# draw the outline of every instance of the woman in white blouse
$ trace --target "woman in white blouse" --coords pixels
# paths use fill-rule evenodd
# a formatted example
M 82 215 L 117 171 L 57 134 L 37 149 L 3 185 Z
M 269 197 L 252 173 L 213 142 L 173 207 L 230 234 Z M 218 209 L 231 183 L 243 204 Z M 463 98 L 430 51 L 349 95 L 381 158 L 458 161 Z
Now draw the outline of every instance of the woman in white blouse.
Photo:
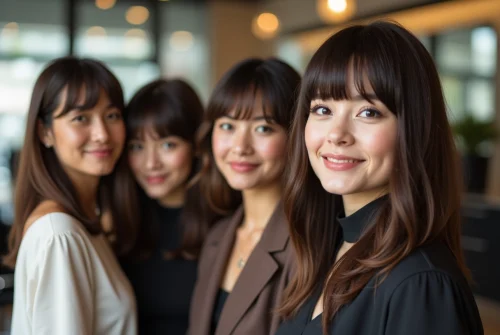
M 123 120 L 123 95 L 119 82 L 107 68 L 97 61 L 69 57 L 56 60 L 43 71 L 35 84 L 28 116 L 25 140 L 21 153 L 15 196 L 15 220 L 9 241 L 10 254 L 3 260 L 7 264 L 15 267 L 15 287 L 12 334 L 63 335 L 91 334 L 96 335 L 136 335 L 136 311 L 132 289 L 117 262 L 114 252 L 126 252 L 133 241 L 135 212 L 132 204 L 133 186 L 129 181 L 121 155 L 125 140 L 125 128 Z M 111 233 L 115 245 L 111 246 L 101 224 L 101 212 L 108 214 L 114 224 Z

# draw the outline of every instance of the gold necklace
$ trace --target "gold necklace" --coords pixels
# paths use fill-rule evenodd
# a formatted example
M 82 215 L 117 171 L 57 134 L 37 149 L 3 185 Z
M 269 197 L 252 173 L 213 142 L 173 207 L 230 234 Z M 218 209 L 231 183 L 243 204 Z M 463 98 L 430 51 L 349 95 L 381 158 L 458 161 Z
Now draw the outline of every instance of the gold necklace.
M 256 242 L 252 247 L 248 256 L 244 257 L 242 252 L 238 251 L 238 255 L 239 255 L 237 260 L 236 265 L 238 269 L 242 269 L 246 264 L 246 261 L 253 251 L 253 250 L 260 240 L 261 236 L 259 236 L 259 238 Z M 255 233 L 262 233 L 264 229 L 265 228 L 260 228 L 251 232 L 245 237 L 241 236 L 241 232 L 239 232 L 239 233 L 240 244 L 243 239 L 245 240 L 253 237 Z

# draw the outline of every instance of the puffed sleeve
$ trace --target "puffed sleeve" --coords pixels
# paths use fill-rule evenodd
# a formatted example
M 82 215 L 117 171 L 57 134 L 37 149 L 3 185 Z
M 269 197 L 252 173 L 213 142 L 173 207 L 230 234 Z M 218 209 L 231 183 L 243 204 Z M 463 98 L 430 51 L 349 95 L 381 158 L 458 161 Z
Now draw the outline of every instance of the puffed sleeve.
M 481 321 L 477 307 L 472 294 L 466 283 L 460 283 L 454 280 L 447 274 L 435 271 L 430 271 L 411 276 L 403 281 L 395 290 L 390 300 L 385 334 L 426 335 L 440 335 L 444 334 L 465 335 L 484 335 Z
M 91 258 L 89 254 L 90 240 L 75 232 L 66 232 L 55 235 L 48 240 L 46 246 L 38 253 L 37 265 L 30 277 L 28 285 L 29 289 L 30 309 L 28 313 L 32 315 L 32 334 L 47 335 L 92 335 L 94 316 L 94 296 Z

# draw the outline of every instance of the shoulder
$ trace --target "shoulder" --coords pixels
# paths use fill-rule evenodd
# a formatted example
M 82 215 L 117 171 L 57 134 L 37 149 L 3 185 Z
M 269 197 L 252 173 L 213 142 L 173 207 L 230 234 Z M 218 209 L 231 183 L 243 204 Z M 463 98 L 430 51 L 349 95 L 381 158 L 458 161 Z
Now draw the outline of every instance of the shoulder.
M 452 253 L 446 245 L 442 243 L 434 243 L 417 249 L 401 261 L 388 275 L 383 285 L 389 292 L 393 292 L 407 285 L 414 285 L 417 287 L 423 285 L 433 285 L 440 286 L 447 284 L 462 288 L 466 290 L 470 290 L 468 282 L 464 275 L 460 270 L 456 261 Z
M 208 234 L 206 239 L 206 243 L 212 243 L 217 242 L 227 233 L 228 229 L 236 228 L 237 225 L 241 222 L 242 216 L 242 209 L 240 208 L 232 214 L 217 220 L 211 228 Z

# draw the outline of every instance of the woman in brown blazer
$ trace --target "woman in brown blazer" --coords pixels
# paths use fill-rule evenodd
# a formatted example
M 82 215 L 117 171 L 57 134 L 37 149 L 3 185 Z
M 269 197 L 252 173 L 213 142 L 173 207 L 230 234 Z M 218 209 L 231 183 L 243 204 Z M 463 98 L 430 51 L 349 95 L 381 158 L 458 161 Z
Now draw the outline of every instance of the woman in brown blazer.
M 275 311 L 282 301 L 284 290 L 292 274 L 294 260 L 282 203 L 282 177 L 286 164 L 286 149 L 288 137 L 288 127 L 293 117 L 293 107 L 300 77 L 290 66 L 276 59 L 248 59 L 236 65 L 224 75 L 213 92 L 200 132 L 200 145 L 204 164 L 201 175 L 200 187 L 213 209 L 228 216 L 216 224 L 206 239 L 200 256 L 197 282 L 191 303 L 189 335 L 274 334 L 281 320 Z

